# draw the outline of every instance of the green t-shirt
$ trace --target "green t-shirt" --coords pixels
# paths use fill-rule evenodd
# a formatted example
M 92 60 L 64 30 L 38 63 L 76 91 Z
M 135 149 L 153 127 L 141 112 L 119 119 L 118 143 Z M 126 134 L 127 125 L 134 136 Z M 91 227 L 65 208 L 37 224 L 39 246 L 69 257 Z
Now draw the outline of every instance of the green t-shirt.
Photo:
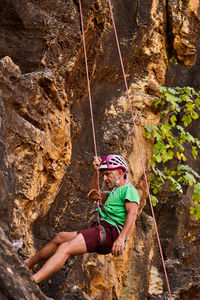
M 115 222 L 120 223 L 123 227 L 126 217 L 127 213 L 125 205 L 125 201 L 134 202 L 135 202 L 139 205 L 140 201 L 140 197 L 138 191 L 131 185 L 125 185 L 115 189 L 111 194 L 111 192 L 107 192 L 106 194 L 107 198 L 106 202 L 105 202 L 103 210 L 101 208 L 100 211 L 100 217 L 107 222 L 115 226 L 117 226 Z M 112 220 L 108 219 L 110 217 Z

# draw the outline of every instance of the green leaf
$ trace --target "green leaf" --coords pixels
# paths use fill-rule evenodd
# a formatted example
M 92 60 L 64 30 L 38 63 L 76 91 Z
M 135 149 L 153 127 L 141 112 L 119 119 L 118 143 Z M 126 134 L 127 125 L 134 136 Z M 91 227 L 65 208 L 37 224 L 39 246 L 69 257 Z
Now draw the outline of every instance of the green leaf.
M 192 198 L 196 203 L 200 202 L 200 183 L 198 183 L 194 185 L 194 193 L 192 197 Z
M 200 107 L 200 98 L 196 98 L 194 101 L 197 108 L 199 109 Z
M 195 106 L 193 103 L 194 102 L 190 102 L 186 104 L 186 108 L 183 110 L 186 112 L 191 111 L 192 112 Z
M 171 63 L 175 65 L 178 65 L 178 61 L 177 58 L 173 57 L 171 57 L 169 61 Z
M 167 93 L 166 96 L 166 101 L 170 103 L 171 103 L 171 110 L 174 111 L 180 112 L 181 109 L 177 102 L 178 102 L 178 99 L 173 95 Z
M 155 175 L 152 171 L 150 174 L 150 181 L 154 181 L 155 179 Z
M 160 132 L 163 138 L 163 139 L 167 136 L 172 136 L 171 130 L 172 128 L 173 127 L 169 124 L 162 124 L 160 127 Z
M 183 133 L 184 135 L 185 133 L 185 131 L 183 127 L 179 125 L 177 125 L 177 129 Z
M 158 89 L 160 93 L 166 92 L 167 90 L 168 89 L 164 86 L 159 86 Z
M 173 115 L 170 119 L 171 122 L 174 127 L 176 124 L 177 119 L 175 115 Z
M 182 122 L 183 122 L 185 127 L 187 127 L 192 121 L 192 119 L 190 115 L 184 115 L 182 118 Z
M 172 88 L 168 88 L 168 92 L 174 95 L 178 94 L 177 93 L 177 91 L 176 90 Z
M 159 141 L 162 140 L 162 136 L 158 133 L 160 132 L 156 132 L 155 131 L 154 136 L 158 142 Z
M 168 150 L 170 151 L 167 151 L 164 155 L 163 161 L 165 162 L 172 159 L 174 156 L 174 152 L 172 150 Z
M 193 200 L 195 205 L 191 209 L 195 214 L 195 218 L 199 217 L 198 205 L 200 205 L 200 183 L 197 183 L 197 180 L 200 180 L 200 174 L 194 170 L 192 168 L 189 164 L 183 164 L 186 160 L 185 153 L 185 145 L 190 144 L 192 149 L 191 152 L 195 160 L 198 154 L 198 149 L 200 149 L 200 141 L 185 129 L 194 120 L 199 118 L 200 98 L 200 92 L 195 92 L 194 88 L 186 87 L 181 88 L 179 87 L 168 87 L 160 86 L 159 89 L 161 96 L 154 103 L 155 107 L 161 105 L 160 121 L 156 128 L 152 125 L 145 127 L 147 137 L 154 137 L 154 145 L 152 163 L 151 162 L 152 170 L 152 174 L 150 179 L 153 184 L 152 192 L 155 196 L 165 183 L 169 181 L 171 191 L 178 193 L 178 194 L 183 193 L 182 187 L 187 185 L 194 186 Z M 168 161 L 174 158 L 175 155 L 178 158 L 179 162 L 177 169 L 169 169 L 170 164 L 166 165 Z M 155 202 L 157 203 L 158 199 L 156 198 Z M 158 169 L 162 167 L 162 171 Z
M 158 200 L 156 196 L 152 195 L 150 195 L 151 197 L 151 201 L 153 206 L 156 206 L 158 202 Z
M 190 208 L 190 212 L 193 216 L 194 215 L 196 221 L 200 219 L 200 205 L 198 205 L 194 207 L 192 205 Z
M 177 158 L 180 160 L 186 161 L 186 158 L 184 154 L 179 152 L 178 150 L 177 154 Z
M 182 94 L 179 98 L 183 101 L 188 102 L 193 102 L 190 97 L 190 96 L 186 94 Z M 187 104 L 186 103 L 186 105 L 187 105 Z
M 194 111 L 191 112 L 191 117 L 194 119 L 198 119 L 199 117 L 199 115 Z
M 193 146 L 192 149 L 192 154 L 195 160 L 196 160 L 196 158 L 198 154 L 197 147 Z
M 189 87 L 183 87 L 183 89 L 186 93 L 191 94 L 191 92 L 195 92 L 193 88 Z
M 169 112 L 169 110 L 165 110 L 161 111 L 161 113 L 162 117 L 163 115 L 167 115 Z
M 159 164 L 162 160 L 162 159 L 160 155 L 156 155 L 155 158 L 155 159 Z
M 159 104 L 163 104 L 162 103 L 161 99 L 159 99 L 155 101 L 154 104 L 155 108 L 157 108 Z
M 155 142 L 154 148 L 157 149 L 162 150 L 160 149 L 165 149 L 165 146 L 163 142 L 159 141 L 156 143 Z
M 173 192 L 176 191 L 182 193 L 183 192 L 182 187 L 179 183 L 179 182 L 174 179 L 173 177 L 169 176 L 168 179 L 170 180 L 171 184 L 170 188 L 172 192 L 173 190 Z
M 159 191 L 157 187 L 154 187 L 153 189 L 153 193 L 154 195 L 158 193 L 158 191 Z
M 194 143 L 195 141 L 194 137 L 188 132 L 186 132 L 185 135 L 185 140 L 191 143 L 191 142 Z
M 177 173 L 177 172 L 173 170 L 170 174 L 173 178 Z
M 182 153 L 181 152 L 181 157 L 183 161 L 186 161 L 187 160 L 184 154 Z
M 196 143 L 199 148 L 200 148 L 200 141 L 197 141 Z
M 192 169 L 191 172 L 192 173 L 194 174 L 196 178 L 200 179 L 200 175 L 195 171 Z
M 194 192 L 199 195 L 199 196 L 200 198 L 200 188 L 200 183 L 197 183 L 194 187 Z M 200 199 L 199 198 L 199 201 Z
M 184 180 L 185 179 L 181 176 L 176 180 L 179 182 L 183 182 Z M 179 173 L 178 175 L 180 175 Z M 183 174 L 183 173 L 182 172 L 182 174 Z
M 153 130 L 157 129 L 157 127 L 152 125 L 146 125 L 144 126 L 147 131 L 150 132 L 155 131 Z
M 178 171 L 181 171 L 179 170 L 184 171 L 190 171 L 193 169 L 188 165 L 179 164 L 177 168 Z
M 142 135 L 147 139 L 150 139 L 152 136 L 150 132 L 146 132 Z
M 180 152 L 184 152 L 185 148 L 180 144 L 178 146 Z
M 196 183 L 196 180 L 193 175 L 188 173 L 187 171 L 183 177 L 185 181 L 185 183 L 191 186 Z

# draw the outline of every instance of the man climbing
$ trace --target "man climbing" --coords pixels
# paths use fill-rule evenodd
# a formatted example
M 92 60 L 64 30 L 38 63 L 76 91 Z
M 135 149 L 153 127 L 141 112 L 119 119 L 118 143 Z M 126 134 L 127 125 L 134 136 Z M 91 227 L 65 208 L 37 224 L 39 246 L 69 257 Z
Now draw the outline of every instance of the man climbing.
M 100 205 L 98 208 L 98 223 L 94 221 L 90 228 L 85 230 L 72 232 L 61 232 L 57 234 L 55 238 L 51 241 L 32 257 L 25 260 L 25 264 L 31 269 L 36 264 L 46 259 L 46 262 L 38 272 L 33 275 L 34 280 L 38 283 L 59 270 L 64 264 L 70 255 L 75 255 L 96 252 L 100 254 L 106 254 L 111 253 L 116 256 L 120 255 L 123 251 L 125 247 L 125 241 L 128 235 L 131 231 L 135 223 L 139 201 L 139 193 L 128 181 L 128 167 L 124 158 L 119 155 L 107 155 L 102 160 L 98 157 L 95 157 L 93 163 L 95 170 L 95 172 L 89 186 L 89 198 L 95 200 L 101 201 L 105 206 Z M 98 191 L 98 169 L 103 176 L 103 180 L 109 191 L 107 192 L 102 192 Z

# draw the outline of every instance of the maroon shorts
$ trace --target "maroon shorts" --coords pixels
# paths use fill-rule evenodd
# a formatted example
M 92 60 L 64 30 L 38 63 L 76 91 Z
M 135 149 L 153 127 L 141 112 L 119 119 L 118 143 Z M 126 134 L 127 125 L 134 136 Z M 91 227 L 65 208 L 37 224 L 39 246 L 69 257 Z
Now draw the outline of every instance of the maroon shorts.
M 104 243 L 101 247 L 100 244 L 100 230 L 96 222 L 93 222 L 90 228 L 85 230 L 79 231 L 77 232 L 82 234 L 85 240 L 88 254 L 89 253 L 96 252 L 99 254 L 108 254 L 111 252 L 114 241 L 116 240 L 119 234 L 117 228 L 114 226 L 110 224 L 105 221 L 101 221 L 101 225 L 105 228 L 106 234 L 106 238 Z

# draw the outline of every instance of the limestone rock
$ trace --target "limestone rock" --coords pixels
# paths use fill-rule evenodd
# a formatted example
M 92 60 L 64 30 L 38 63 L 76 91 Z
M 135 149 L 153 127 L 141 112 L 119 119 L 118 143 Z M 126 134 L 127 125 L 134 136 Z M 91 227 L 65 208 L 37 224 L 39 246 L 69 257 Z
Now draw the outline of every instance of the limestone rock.
M 10 238 L 21 237 L 24 241 L 25 252 L 32 254 L 47 242 L 59 231 L 86 228 L 93 217 L 94 204 L 86 198 L 89 179 L 92 174 L 91 165 L 94 153 L 88 99 L 86 75 L 80 23 L 80 14 L 77 0 L 63 1 L 45 0 L 41 1 L 29 0 L 3 0 L 0 5 L 0 153 L 2 158 L 0 162 L 1 224 Z M 132 124 L 132 117 L 130 113 L 107 1 L 103 0 L 83 0 L 82 4 L 93 105 L 98 154 L 102 155 L 112 152 L 120 153 L 127 158 L 130 169 L 130 180 L 140 192 L 142 197 L 137 225 L 130 236 L 127 249 L 121 257 L 115 259 L 110 255 L 103 257 L 94 254 L 70 259 L 58 273 L 40 285 L 45 294 L 58 299 L 89 299 L 104 300 L 125 298 L 137 300 L 163 298 L 168 296 L 154 237 L 152 219 L 142 212 L 145 206 L 147 196 L 142 168 L 140 163 L 136 137 Z M 128 83 L 131 100 L 145 168 L 149 172 L 152 153 L 153 141 L 146 141 L 143 135 L 145 125 L 149 124 L 156 125 L 159 121 L 159 113 L 155 111 L 153 104 L 158 95 L 157 87 L 165 83 L 166 69 L 170 66 L 167 81 L 176 85 L 181 76 L 180 84 L 194 83 L 199 88 L 199 59 L 197 55 L 199 46 L 199 0 L 137 1 L 126 0 L 124 1 L 112 1 L 114 15 Z M 197 246 L 190 250 L 198 237 L 192 232 L 185 247 L 183 235 L 179 240 L 181 228 L 187 224 L 189 214 L 188 209 L 184 221 L 175 212 L 175 205 L 172 216 L 176 215 L 176 229 L 166 231 L 172 235 L 168 238 L 163 236 L 162 243 L 167 243 L 166 263 L 171 277 L 175 271 L 181 274 L 172 286 L 174 298 L 181 299 L 199 292 L 199 281 L 197 271 L 190 258 L 199 250 Z M 194 286 L 191 270 L 188 284 L 180 278 L 186 273 L 180 262 L 194 269 L 196 281 Z M 183 64 L 176 69 L 169 64 L 169 60 L 173 55 Z M 171 209 L 161 219 L 160 227 L 171 218 Z M 185 258 L 174 258 L 174 251 Z M 192 66 L 197 62 L 193 69 L 186 69 L 182 66 Z M 195 79 L 187 78 L 186 74 L 192 74 Z M 177 287 L 181 282 L 183 289 Z M 189 196 L 186 201 L 189 208 Z M 173 244 L 175 235 L 177 244 Z M 159 222 L 159 208 L 157 216 Z M 187 237 L 187 232 L 182 231 Z
M 43 294 L 36 283 L 32 280 L 30 271 L 26 268 L 24 264 L 15 252 L 15 251 L 12 245 L 8 240 L 3 231 L 0 227 L 0 290 L 0 299 L 4 300 L 11 299 L 19 300 L 23 299 L 30 300 L 45 300 L 50 299 Z
M 171 29 L 171 35 L 173 39 L 173 48 L 177 56 L 177 58 L 187 66 L 191 66 L 195 63 L 196 59 L 196 46 L 198 42 L 199 38 L 199 0 L 179 1 L 170 0 L 168 3 L 168 15 L 169 25 Z
M 62 106 L 68 100 L 63 90 L 56 86 L 56 80 L 54 74 L 50 71 L 34 72 L 30 74 L 22 75 L 20 70 L 8 56 L 0 60 L 1 88 L 1 95 L 4 107 L 2 115 L 2 135 L 7 151 L 8 160 L 12 170 L 13 182 L 13 186 L 15 194 L 15 207 L 13 213 L 13 229 L 15 234 L 20 231 L 20 235 L 24 237 L 25 243 L 31 245 L 31 234 L 27 229 L 41 213 L 47 211 L 57 192 L 58 186 L 70 161 L 71 147 L 69 124 L 69 114 L 68 110 L 62 111 Z M 39 201 L 42 196 L 43 202 Z M 28 227 L 24 226 L 26 222 Z

